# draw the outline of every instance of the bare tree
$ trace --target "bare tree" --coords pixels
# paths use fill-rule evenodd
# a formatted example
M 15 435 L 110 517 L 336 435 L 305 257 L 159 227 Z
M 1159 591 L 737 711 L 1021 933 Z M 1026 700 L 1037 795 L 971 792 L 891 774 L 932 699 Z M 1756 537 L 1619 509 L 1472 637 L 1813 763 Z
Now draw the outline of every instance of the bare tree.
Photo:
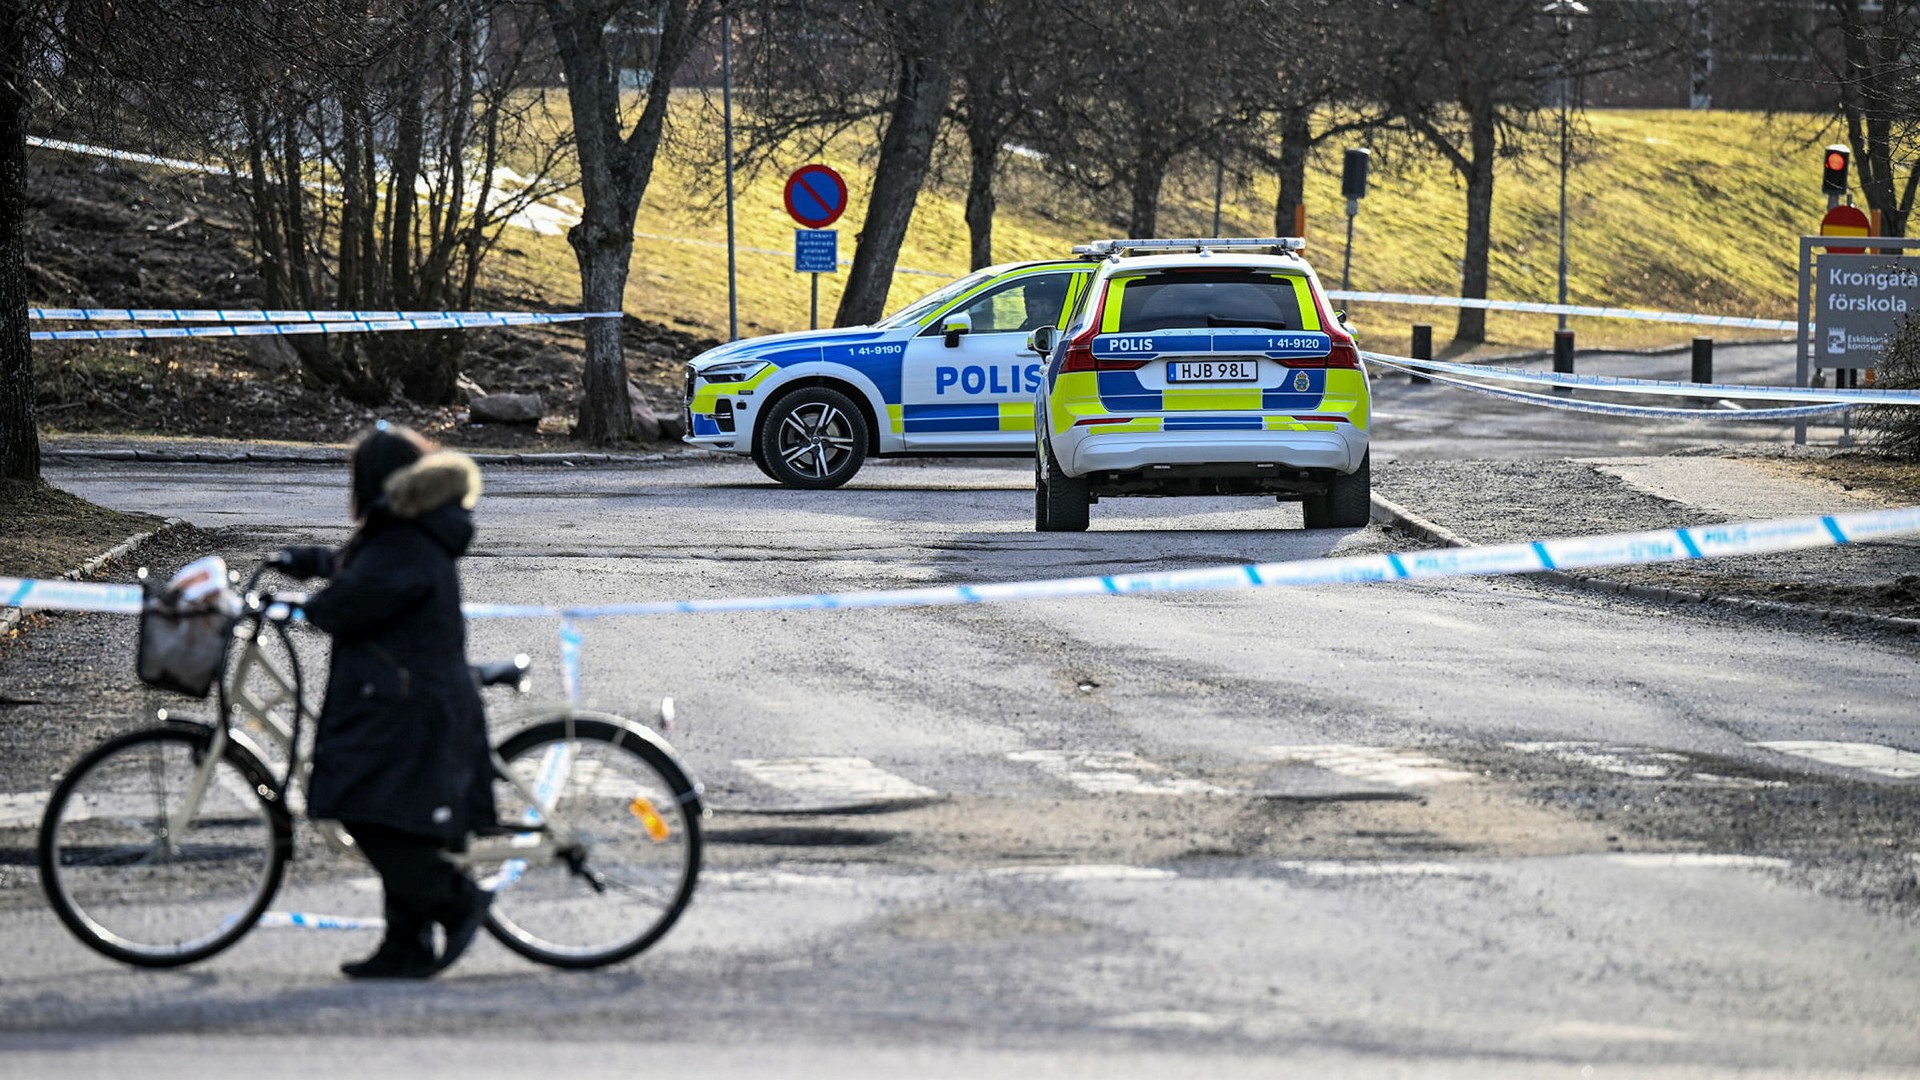
M 976 269 L 992 264 L 993 221 L 997 208 L 996 186 L 1005 145 L 1035 121 L 1039 102 L 1060 96 L 1064 66 L 1053 62 L 1050 33 L 1055 24 L 1046 10 L 1021 0 L 964 0 L 962 29 L 954 46 L 961 55 L 960 88 L 954 111 L 967 143 L 967 194 L 964 217 L 969 229 L 971 268 Z
M 28 329 L 24 234 L 26 210 L 26 150 L 33 21 L 25 0 L 0 0 L 0 480 L 36 480 L 39 476 L 39 448 L 35 415 L 35 382 Z
M 1815 24 L 1811 50 L 1838 93 L 1842 116 L 1856 157 L 1862 191 L 1869 207 L 1880 212 L 1885 234 L 1904 237 L 1920 183 L 1920 170 L 1913 163 L 1920 150 L 1920 113 L 1915 112 L 1916 51 L 1920 51 L 1920 5 L 1910 0 L 1824 0 L 1829 20 Z M 1908 169 L 1904 180 L 1898 175 L 1902 164 Z
M 843 132 L 874 130 L 877 145 L 872 183 L 836 320 L 838 325 L 868 324 L 881 316 L 917 198 L 929 174 L 956 69 L 956 36 L 967 0 L 757 0 L 747 8 L 753 24 L 750 102 L 741 161 L 751 166 L 795 153 L 820 150 Z
M 545 0 L 544 11 L 566 81 L 583 194 L 582 221 L 567 234 L 581 270 L 583 302 L 589 311 L 621 311 L 632 254 L 634 225 L 665 133 L 670 94 L 679 69 L 712 26 L 726 0 Z M 618 320 L 600 319 L 586 322 L 583 391 L 575 434 L 585 441 L 604 444 L 635 438 Z M 622 100 L 621 70 L 647 72 L 637 111 Z
M 1040 141 L 1052 168 L 1063 178 L 1097 197 L 1119 189 L 1126 198 L 1128 234 L 1142 238 L 1156 235 L 1162 187 L 1178 159 L 1202 149 L 1221 154 L 1231 129 L 1247 120 L 1236 96 L 1259 76 L 1236 70 L 1234 58 L 1249 4 L 1242 0 L 1145 0 L 1124 6 L 1091 0 L 1067 0 L 1054 13 L 1068 24 L 1048 60 L 1078 73 L 1069 89 L 1053 103 Z

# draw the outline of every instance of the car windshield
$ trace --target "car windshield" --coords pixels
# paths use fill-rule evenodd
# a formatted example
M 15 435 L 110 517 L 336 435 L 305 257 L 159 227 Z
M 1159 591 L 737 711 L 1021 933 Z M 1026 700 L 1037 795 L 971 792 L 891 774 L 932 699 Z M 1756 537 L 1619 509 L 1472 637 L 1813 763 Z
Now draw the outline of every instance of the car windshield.
M 1292 276 L 1253 272 L 1162 272 L 1124 281 L 1124 287 L 1110 294 L 1107 320 L 1117 333 L 1137 333 L 1179 328 L 1236 327 L 1287 330 L 1302 329 L 1299 299 Z M 1112 322 L 1114 301 L 1119 307 L 1117 324 Z
M 994 276 L 994 271 L 985 270 L 972 273 L 918 299 L 877 324 L 880 328 L 894 328 L 912 323 L 954 298 L 982 284 Z

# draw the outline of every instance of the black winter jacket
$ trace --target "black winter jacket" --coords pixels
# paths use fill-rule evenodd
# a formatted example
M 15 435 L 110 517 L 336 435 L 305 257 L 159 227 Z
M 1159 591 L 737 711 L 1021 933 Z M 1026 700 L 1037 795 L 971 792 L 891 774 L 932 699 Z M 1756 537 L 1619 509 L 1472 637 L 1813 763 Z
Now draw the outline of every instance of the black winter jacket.
M 456 561 L 466 552 L 474 531 L 468 509 L 479 494 L 478 468 L 465 455 L 440 451 L 393 475 L 359 531 L 328 565 L 332 582 L 304 604 L 307 620 L 333 637 L 331 670 L 318 727 L 309 797 L 311 817 L 381 824 L 411 833 L 451 841 L 493 820 L 490 758 L 482 703 L 468 667 Z

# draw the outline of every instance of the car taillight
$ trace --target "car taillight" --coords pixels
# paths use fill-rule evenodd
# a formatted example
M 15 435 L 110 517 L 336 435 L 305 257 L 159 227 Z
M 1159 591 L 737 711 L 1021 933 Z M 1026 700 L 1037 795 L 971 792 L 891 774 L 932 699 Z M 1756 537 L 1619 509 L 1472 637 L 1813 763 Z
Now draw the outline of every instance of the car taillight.
M 1325 359 L 1327 367 L 1355 369 L 1360 368 L 1360 359 L 1358 349 L 1352 341 L 1336 341 Z
M 1145 366 L 1148 360 L 1097 358 L 1092 349 L 1094 331 L 1090 330 L 1068 343 L 1061 368 L 1061 373 L 1097 371 L 1137 370 Z

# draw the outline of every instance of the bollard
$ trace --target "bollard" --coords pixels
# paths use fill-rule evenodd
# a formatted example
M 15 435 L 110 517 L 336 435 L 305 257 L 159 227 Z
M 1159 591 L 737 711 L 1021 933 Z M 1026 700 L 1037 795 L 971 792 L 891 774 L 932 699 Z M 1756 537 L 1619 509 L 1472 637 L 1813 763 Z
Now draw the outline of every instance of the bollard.
M 1555 331 L 1553 349 L 1553 372 L 1560 374 L 1574 374 L 1575 332 L 1570 329 Z M 1563 396 L 1572 396 L 1572 387 L 1554 387 L 1554 393 Z
M 1410 357 L 1414 359 L 1429 360 L 1433 359 L 1432 346 L 1432 326 L 1428 324 L 1413 324 Z M 1410 375 L 1410 385 L 1415 386 L 1432 385 L 1432 380 L 1418 373 Z
M 1705 385 L 1713 382 L 1713 339 L 1703 337 L 1695 337 L 1692 342 L 1691 381 L 1697 384 Z M 1693 406 L 1700 408 L 1712 408 L 1714 404 L 1706 399 L 1692 399 Z

